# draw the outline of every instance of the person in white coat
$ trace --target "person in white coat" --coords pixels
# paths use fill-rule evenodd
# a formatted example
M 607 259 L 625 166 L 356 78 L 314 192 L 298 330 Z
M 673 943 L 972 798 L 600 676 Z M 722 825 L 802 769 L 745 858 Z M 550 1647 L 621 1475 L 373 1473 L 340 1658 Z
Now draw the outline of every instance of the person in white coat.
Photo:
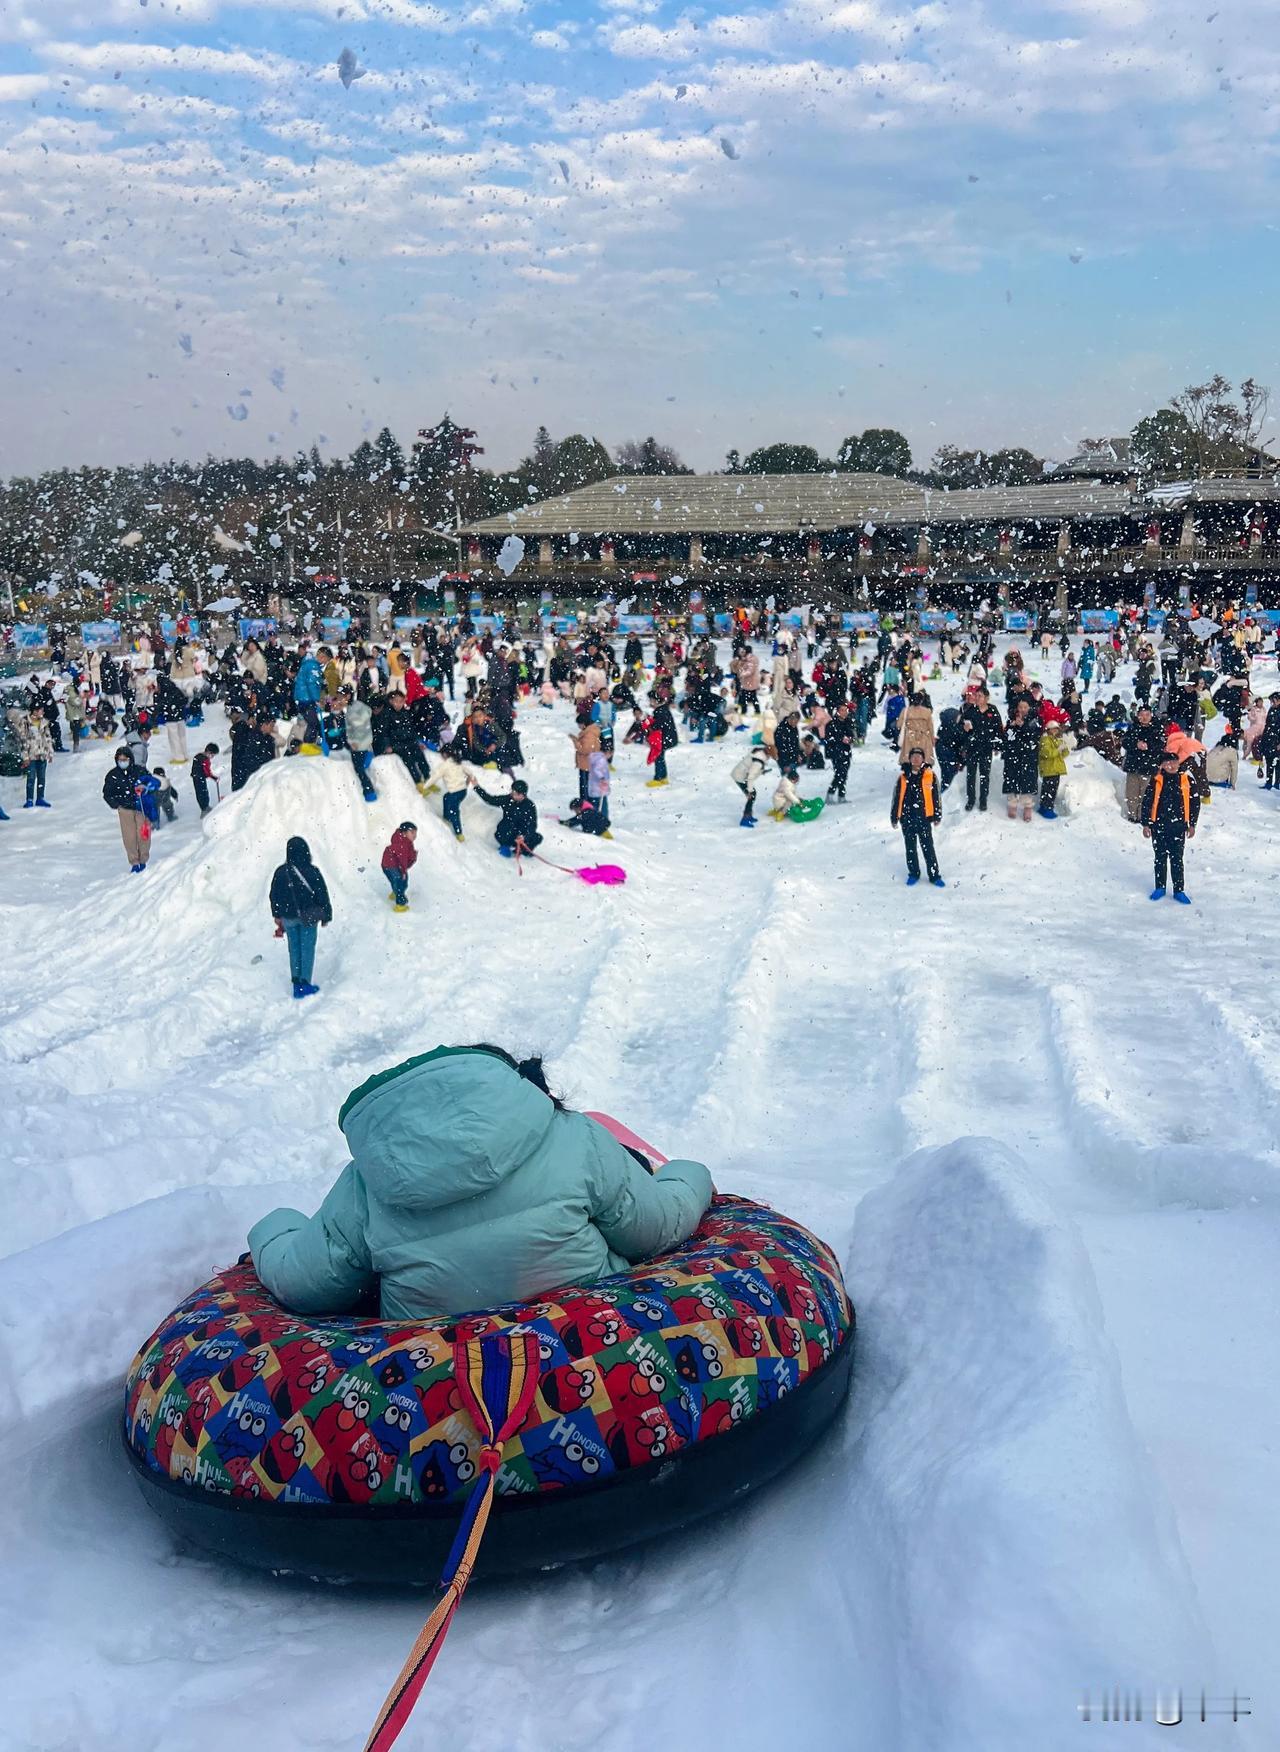
M 770 767 L 770 758 L 764 746 L 760 745 L 752 748 L 732 769 L 731 777 L 746 799 L 740 823 L 741 826 L 753 828 L 756 824 L 754 816 L 754 802 L 760 781 Z

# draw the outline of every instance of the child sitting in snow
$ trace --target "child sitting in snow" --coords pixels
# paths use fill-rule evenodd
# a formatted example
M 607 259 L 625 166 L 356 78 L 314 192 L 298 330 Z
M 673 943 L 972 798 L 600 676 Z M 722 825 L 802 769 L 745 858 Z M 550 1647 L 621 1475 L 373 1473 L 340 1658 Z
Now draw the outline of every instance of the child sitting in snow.
M 780 822 L 785 818 L 789 810 L 802 801 L 797 788 L 798 772 L 793 766 L 781 773 L 773 798 L 773 805 L 770 811 L 772 819 Z

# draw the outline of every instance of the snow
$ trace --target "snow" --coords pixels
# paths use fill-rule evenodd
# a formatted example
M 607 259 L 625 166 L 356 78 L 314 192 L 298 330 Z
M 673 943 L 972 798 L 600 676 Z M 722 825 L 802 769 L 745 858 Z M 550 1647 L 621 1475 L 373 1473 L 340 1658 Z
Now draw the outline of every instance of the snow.
M 493 854 L 494 812 L 470 798 L 461 848 L 391 758 L 374 764 L 380 802 L 364 805 L 346 759 L 278 762 L 200 823 L 179 768 L 179 823 L 161 829 L 148 875 L 131 878 L 100 789 L 109 751 L 95 742 L 52 765 L 51 809 L 4 823 L 0 1069 L 7 1125 L 0 1183 L 0 1638 L 6 1711 L 0 1744 L 49 1752 L 162 1747 L 180 1723 L 216 1710 L 220 1739 L 290 1749 L 358 1746 L 424 1615 L 424 1601 L 260 1578 L 178 1550 L 143 1505 L 116 1446 L 120 1380 L 136 1345 L 185 1291 L 242 1250 L 247 1224 L 279 1201 L 313 1205 L 343 1160 L 336 1107 L 363 1076 L 442 1040 L 491 1039 L 542 1052 L 569 1102 L 613 1112 L 662 1148 L 705 1157 L 721 1185 L 773 1201 L 840 1249 L 859 1314 L 854 1393 L 834 1437 L 773 1490 L 677 1540 L 468 1597 L 402 1746 L 645 1752 L 672 1708 L 746 1752 L 789 1744 L 896 1752 L 1013 1752 L 1078 1744 L 1083 1691 L 1142 1686 L 1149 1719 L 1112 1731 L 1136 1748 L 1159 1740 L 1149 1714 L 1156 1687 L 1250 1694 L 1254 1715 L 1203 1744 L 1274 1744 L 1280 1711 L 1265 1692 L 1274 1661 L 1280 1304 L 1274 951 L 1275 802 L 1243 767 L 1240 793 L 1216 792 L 1187 860 L 1192 909 L 1150 905 L 1147 847 L 1119 814 L 1116 775 L 1094 755 L 1072 756 L 1059 823 L 963 814 L 953 788 L 938 841 L 947 890 L 905 890 L 900 838 L 887 824 L 893 758 L 875 734 L 854 760 L 848 805 L 809 825 L 738 831 L 737 744 L 676 750 L 666 791 L 644 789 L 643 750 L 619 746 L 612 806 L 626 889 L 594 890 L 543 866 L 517 872 Z M 319 939 L 317 999 L 294 1004 L 264 896 L 287 834 L 301 831 L 330 883 L 336 918 Z M 529 778 L 546 823 L 574 792 L 568 706 L 521 712 Z M 392 915 L 377 860 L 391 830 L 406 817 L 422 825 L 408 916 Z M 592 862 L 597 849 L 551 823 L 546 850 L 557 862 Z M 189 744 L 228 739 L 217 710 Z M 959 692 L 951 677 L 929 686 L 937 709 Z

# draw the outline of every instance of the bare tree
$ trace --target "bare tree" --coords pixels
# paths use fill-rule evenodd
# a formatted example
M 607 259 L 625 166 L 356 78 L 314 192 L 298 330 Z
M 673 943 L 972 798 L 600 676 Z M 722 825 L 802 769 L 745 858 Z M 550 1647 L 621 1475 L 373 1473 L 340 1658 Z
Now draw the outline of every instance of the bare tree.
M 1182 416 L 1192 437 L 1198 474 L 1248 467 L 1256 461 L 1260 436 L 1269 406 L 1270 390 L 1250 377 L 1241 383 L 1238 393 L 1230 381 L 1218 373 L 1203 383 L 1186 387 L 1169 405 Z

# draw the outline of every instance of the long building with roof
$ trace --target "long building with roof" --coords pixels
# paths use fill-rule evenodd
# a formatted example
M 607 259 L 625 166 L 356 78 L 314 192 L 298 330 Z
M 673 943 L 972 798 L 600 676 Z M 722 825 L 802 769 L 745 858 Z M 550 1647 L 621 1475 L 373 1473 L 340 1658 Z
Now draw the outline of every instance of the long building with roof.
M 940 601 L 976 588 L 1007 592 L 1014 584 L 1037 592 L 1140 594 L 1152 577 L 1245 574 L 1271 584 L 1280 582 L 1280 483 L 1272 473 L 1231 476 L 1142 488 L 1116 443 L 1093 478 L 1072 463 L 1033 485 L 944 490 L 886 475 L 834 471 L 820 474 L 617 476 L 474 523 L 463 531 L 466 569 L 479 582 L 517 590 L 538 579 L 551 591 L 584 592 L 616 583 L 745 591 L 775 577 L 810 595 L 885 598 L 897 590 L 926 588 Z

